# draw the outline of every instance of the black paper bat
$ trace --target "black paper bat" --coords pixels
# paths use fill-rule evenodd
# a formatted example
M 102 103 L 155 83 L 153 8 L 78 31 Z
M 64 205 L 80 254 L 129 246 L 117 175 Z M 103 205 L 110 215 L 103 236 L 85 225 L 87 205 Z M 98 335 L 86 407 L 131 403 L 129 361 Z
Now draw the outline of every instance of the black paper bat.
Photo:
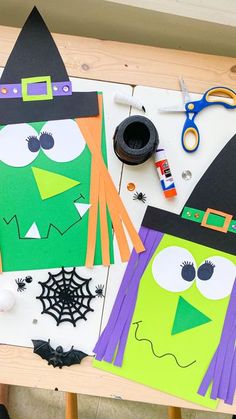
M 54 368 L 59 366 L 60 370 L 63 366 L 69 366 L 75 364 L 80 364 L 82 359 L 88 355 L 80 350 L 76 350 L 72 347 L 69 351 L 65 352 L 64 351 L 62 346 L 59 346 L 54 350 L 50 344 L 50 338 L 48 341 L 38 340 L 32 340 L 34 347 L 33 352 L 39 355 L 42 359 L 46 359 L 48 361 L 48 365 L 53 365 Z

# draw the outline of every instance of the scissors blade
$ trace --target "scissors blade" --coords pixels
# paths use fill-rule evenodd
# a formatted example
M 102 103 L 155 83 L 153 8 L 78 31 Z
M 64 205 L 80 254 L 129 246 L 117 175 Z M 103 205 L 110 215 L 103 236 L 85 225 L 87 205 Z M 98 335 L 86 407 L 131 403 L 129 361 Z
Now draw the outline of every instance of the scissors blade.
M 162 107 L 158 108 L 159 112 L 164 113 L 185 112 L 185 107 L 183 106 L 169 106 L 165 107 Z
M 183 98 L 184 104 L 187 104 L 185 103 L 191 102 L 191 100 L 189 92 L 183 78 L 180 78 L 179 81 L 180 86 Z

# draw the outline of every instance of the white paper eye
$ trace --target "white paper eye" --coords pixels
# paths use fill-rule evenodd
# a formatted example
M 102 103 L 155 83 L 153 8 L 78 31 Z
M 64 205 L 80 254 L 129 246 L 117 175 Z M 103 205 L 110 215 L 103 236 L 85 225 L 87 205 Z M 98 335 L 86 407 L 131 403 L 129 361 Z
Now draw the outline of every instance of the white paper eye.
M 38 155 L 40 149 L 40 145 L 38 139 L 37 132 L 28 124 L 16 124 L 12 125 L 7 125 L 0 130 L 0 160 L 10 166 L 19 167 L 26 166 L 33 162 Z
M 164 249 L 157 254 L 153 262 L 152 271 L 154 278 L 159 285 L 166 290 L 174 292 L 180 292 L 186 290 L 191 287 L 196 275 L 196 266 L 195 261 L 193 257 L 190 252 L 183 248 L 176 246 L 171 246 Z
M 207 298 L 213 300 L 223 299 L 231 293 L 232 289 L 236 276 L 236 265 L 231 261 L 223 257 L 219 256 L 214 256 L 204 261 L 199 267 L 197 271 L 196 285 L 201 293 Z
M 43 127 L 39 137 L 40 144 L 41 148 L 47 156 L 52 160 L 58 162 L 66 162 L 71 161 L 78 157 L 83 151 L 85 147 L 86 143 L 84 138 L 76 122 L 70 119 L 71 120 L 64 120 L 50 121 L 46 123 Z

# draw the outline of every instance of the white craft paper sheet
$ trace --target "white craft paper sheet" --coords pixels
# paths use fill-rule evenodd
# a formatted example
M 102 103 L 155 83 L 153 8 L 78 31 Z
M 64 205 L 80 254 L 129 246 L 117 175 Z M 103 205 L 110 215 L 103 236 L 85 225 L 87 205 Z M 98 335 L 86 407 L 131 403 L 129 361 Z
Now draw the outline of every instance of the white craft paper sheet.
M 46 281 L 48 277 L 48 270 L 16 272 L 3 273 L 0 277 L 0 288 L 6 288 L 12 290 L 16 298 L 16 303 L 14 307 L 10 312 L 0 313 L 0 343 L 32 347 L 31 339 L 41 339 L 46 340 L 51 339 L 51 343 L 54 347 L 60 345 L 67 351 L 72 345 L 88 354 L 92 354 L 92 350 L 98 338 L 101 325 L 101 321 L 104 303 L 104 298 L 95 297 L 92 301 L 91 306 L 95 311 L 87 313 L 87 321 L 79 320 L 74 328 L 71 323 L 65 322 L 56 327 L 56 321 L 50 316 L 46 314 L 41 315 L 42 305 L 40 301 L 35 298 L 41 294 L 41 287 L 37 281 Z M 115 103 L 113 99 L 114 93 L 118 90 L 122 93 L 127 94 L 131 94 L 132 90 L 131 86 L 72 78 L 73 91 L 103 91 L 106 127 L 107 149 L 109 170 L 117 188 L 119 185 L 121 170 L 121 163 L 115 156 L 113 152 L 113 134 L 117 125 L 129 115 L 129 108 L 126 106 L 122 106 Z M 93 278 L 91 282 L 91 290 L 94 294 L 96 286 L 104 284 L 104 293 L 106 289 L 107 276 L 108 268 L 101 266 L 97 266 L 92 269 L 78 268 L 78 273 L 85 278 Z M 17 292 L 17 285 L 15 281 L 18 278 L 23 278 L 27 275 L 33 276 L 33 282 L 26 285 L 27 289 L 22 292 Z M 49 272 L 58 272 L 60 269 L 54 269 Z M 35 318 L 38 322 L 36 324 L 32 323 Z
M 92 300 L 91 307 L 95 310 L 86 314 L 87 320 L 79 320 L 74 327 L 70 322 L 65 322 L 57 326 L 54 318 L 47 314 L 41 314 L 42 310 L 42 302 L 35 298 L 41 294 L 42 288 L 38 281 L 44 282 L 48 277 L 48 270 L 34 270 L 11 273 L 11 272 L 1 274 L 0 288 L 10 289 L 16 297 L 16 303 L 12 310 L 8 312 L 0 313 L 0 335 L 1 343 L 5 343 L 22 346 L 32 346 L 31 339 L 38 339 L 47 340 L 50 338 L 52 346 L 62 345 L 65 350 L 70 349 L 72 345 L 86 353 L 91 353 L 95 342 L 97 338 L 100 326 L 102 309 L 105 299 L 97 297 Z M 89 286 L 92 293 L 95 294 L 96 285 L 104 285 L 105 289 L 106 279 L 106 270 L 100 266 L 91 270 L 84 268 L 77 268 L 77 273 L 84 278 L 93 278 Z M 26 290 L 21 292 L 17 292 L 17 286 L 15 279 L 20 278 L 24 278 L 26 274 L 31 275 L 33 279 L 32 283 L 26 285 Z M 60 269 L 49 269 L 52 274 L 60 271 Z M 33 323 L 36 319 L 37 323 Z
M 121 193 L 122 199 L 137 229 L 140 227 L 147 205 L 158 207 L 176 213 L 180 213 L 193 189 L 209 165 L 228 141 L 236 132 L 236 109 L 228 110 L 219 106 L 211 106 L 203 110 L 195 119 L 200 133 L 200 147 L 195 153 L 188 153 L 183 150 L 181 143 L 181 135 L 185 117 L 184 113 L 166 114 L 158 112 L 158 108 L 168 106 L 179 105 L 183 103 L 181 92 L 140 86 L 134 88 L 134 94 L 146 108 L 146 114 L 133 108 L 131 114 L 143 115 L 152 120 L 158 131 L 160 140 L 166 152 L 178 194 L 174 199 L 166 199 L 163 194 L 157 172 L 152 159 L 139 166 L 132 166 L 124 165 L 121 186 Z M 117 262 L 116 266 L 111 266 L 105 305 L 102 328 L 106 325 L 114 301 L 125 270 L 126 264 Z M 133 192 L 127 191 L 127 185 L 130 181 L 136 185 L 136 191 L 145 193 L 147 200 L 145 204 L 140 201 L 133 201 Z M 183 170 L 190 170 L 192 174 L 191 180 L 187 181 L 183 180 L 182 175 Z M 199 100 L 203 95 L 191 94 L 191 100 Z

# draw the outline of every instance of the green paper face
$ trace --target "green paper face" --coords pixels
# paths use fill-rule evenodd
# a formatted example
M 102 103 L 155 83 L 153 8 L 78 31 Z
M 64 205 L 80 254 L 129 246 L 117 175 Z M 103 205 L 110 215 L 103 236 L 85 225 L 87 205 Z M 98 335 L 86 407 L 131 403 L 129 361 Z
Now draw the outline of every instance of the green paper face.
M 95 365 L 103 369 L 180 397 L 211 408 L 215 407 L 217 402 L 210 399 L 208 395 L 204 398 L 196 394 L 209 364 L 219 342 L 230 294 L 235 277 L 235 270 L 236 257 L 224 253 L 219 251 L 168 235 L 165 235 L 157 248 L 141 280 L 135 310 L 131 324 L 122 367 L 116 367 L 108 363 L 95 361 Z
M 8 126 L 9 130 L 4 138 L 5 150 L 10 146 L 12 151 L 0 163 L 1 189 L 0 222 L 0 235 L 3 264 L 3 271 L 22 270 L 74 266 L 81 266 L 85 264 L 86 251 L 87 247 L 88 211 L 82 217 L 74 204 L 89 204 L 90 190 L 91 155 L 86 144 L 75 131 L 78 128 L 73 120 L 24 124 L 24 130 L 18 134 L 18 126 Z M 52 134 L 54 141 L 53 148 L 46 137 L 46 144 L 38 151 L 34 151 L 38 146 L 36 140 L 31 138 L 33 130 L 38 139 L 42 133 Z M 97 242 L 95 258 L 95 264 L 101 264 L 100 228 L 98 224 Z M 35 224 L 41 238 L 29 238 L 25 237 L 30 229 Z M 106 160 L 105 128 L 103 121 L 102 138 L 102 148 L 103 156 Z M 13 167 L 22 162 L 28 163 L 21 167 Z M 109 222 L 109 233 L 111 238 L 111 226 Z M 22 148 L 26 151 L 22 154 L 20 153 Z M 35 157 L 33 161 L 26 160 Z

